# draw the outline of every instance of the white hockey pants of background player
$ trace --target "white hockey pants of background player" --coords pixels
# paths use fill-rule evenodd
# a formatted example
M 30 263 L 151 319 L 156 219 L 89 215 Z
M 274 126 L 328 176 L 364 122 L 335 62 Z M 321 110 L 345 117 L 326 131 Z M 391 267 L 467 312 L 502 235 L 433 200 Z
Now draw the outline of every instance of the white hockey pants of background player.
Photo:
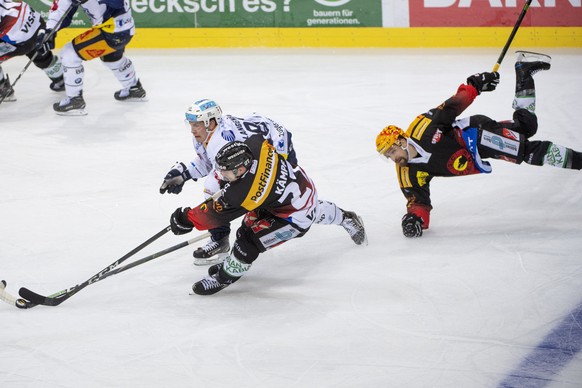
M 65 83 L 65 88 L 67 97 L 75 97 L 80 95 L 83 89 L 84 73 L 83 59 L 78 55 L 71 41 L 62 48 L 60 55 L 63 68 L 63 75 Z M 122 86 L 122 89 L 128 89 L 137 83 L 135 70 L 132 61 L 123 55 L 119 61 L 109 62 L 102 61 L 103 64 L 111 70 Z

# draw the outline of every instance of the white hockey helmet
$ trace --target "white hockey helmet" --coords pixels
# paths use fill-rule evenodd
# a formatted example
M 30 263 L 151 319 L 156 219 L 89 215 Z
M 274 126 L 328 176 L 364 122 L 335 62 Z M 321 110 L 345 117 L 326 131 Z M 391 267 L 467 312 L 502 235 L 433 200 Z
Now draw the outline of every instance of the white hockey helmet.
M 210 119 L 214 118 L 219 123 L 222 116 L 222 110 L 220 106 L 213 100 L 206 99 L 202 99 L 194 102 L 189 107 L 185 114 L 186 121 L 191 122 L 195 122 L 197 121 L 204 122 L 205 126 L 208 127 L 210 123 Z

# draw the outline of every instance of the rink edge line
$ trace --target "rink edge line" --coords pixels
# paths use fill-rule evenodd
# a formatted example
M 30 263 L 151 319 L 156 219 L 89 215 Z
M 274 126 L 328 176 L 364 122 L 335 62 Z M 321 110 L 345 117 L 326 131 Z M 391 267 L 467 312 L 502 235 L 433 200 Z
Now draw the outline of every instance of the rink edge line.
M 129 48 L 235 48 L 280 47 L 284 48 L 303 47 L 357 48 L 366 47 L 393 48 L 413 48 L 430 47 L 439 48 L 462 47 L 503 47 L 511 31 L 511 27 L 436 27 L 390 28 L 373 27 L 363 28 L 347 28 L 137 28 L 136 34 L 130 43 Z M 513 46 L 529 47 L 582 48 L 582 27 L 521 27 L 513 42 Z M 56 47 L 60 47 L 86 29 L 70 28 L 59 31 Z

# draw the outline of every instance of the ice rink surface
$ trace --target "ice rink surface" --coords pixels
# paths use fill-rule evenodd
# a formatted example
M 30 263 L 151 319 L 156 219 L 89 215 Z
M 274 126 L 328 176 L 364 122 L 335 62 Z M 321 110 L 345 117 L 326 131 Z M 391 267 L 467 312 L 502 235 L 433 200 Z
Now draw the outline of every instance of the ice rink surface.
M 574 388 L 582 386 L 582 188 L 582 172 L 493 161 L 492 175 L 433 179 L 431 228 L 421 239 L 407 239 L 401 234 L 400 220 L 406 205 L 397 183 L 394 165 L 382 162 L 375 152 L 375 136 L 387 123 L 406 127 L 417 115 L 444 102 L 470 74 L 492 69 L 500 50 L 217 50 L 149 51 L 128 50 L 150 99 L 144 103 L 119 103 L 112 98 L 119 85 L 111 73 L 97 60 L 86 64 L 85 91 L 88 117 L 59 117 L 51 109 L 61 96 L 49 90 L 47 77 L 32 65 L 15 87 L 18 101 L 0 104 L 0 279 L 6 279 L 12 295 L 23 285 L 46 296 L 81 283 L 169 224 L 169 215 L 178 207 L 196 204 L 203 199 L 201 183 L 188 183 L 180 196 L 159 195 L 158 188 L 174 161 L 189 161 L 194 152 L 183 120 L 185 108 L 195 99 L 212 98 L 219 102 L 227 114 L 242 115 L 257 112 L 279 121 L 291 129 L 300 163 L 316 182 L 320 196 L 362 215 L 368 232 L 369 246 L 356 247 L 341 227 L 314 226 L 306 236 L 264 253 L 240 282 L 211 297 L 190 296 L 191 285 L 205 275 L 206 267 L 193 267 L 191 246 L 87 287 L 60 306 L 22 310 L 0 303 L 0 386 L 9 388 L 196 387 L 278 388 L 427 387 L 531 387 Z M 553 56 L 551 71 L 536 74 L 539 129 L 537 137 L 582 150 L 580 116 L 582 81 L 582 51 L 543 50 Z M 499 119 L 511 119 L 515 76 L 513 46 L 501 66 L 501 83 L 497 91 L 480 95 L 464 115 L 480 113 Z M 136 255 L 138 259 L 197 235 L 167 235 Z M 13 81 L 27 62 L 19 57 L 2 65 Z

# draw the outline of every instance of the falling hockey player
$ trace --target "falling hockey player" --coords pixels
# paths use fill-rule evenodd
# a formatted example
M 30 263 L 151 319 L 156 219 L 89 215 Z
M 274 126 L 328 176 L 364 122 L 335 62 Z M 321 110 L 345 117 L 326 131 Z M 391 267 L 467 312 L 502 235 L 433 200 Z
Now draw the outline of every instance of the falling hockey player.
M 8 76 L 4 74 L 1 64 L 11 58 L 24 55 L 31 59 L 35 66 L 43 70 L 51 81 L 49 88 L 54 91 L 64 91 L 63 71 L 59 58 L 52 53 L 48 45 L 40 45 L 37 49 L 36 44 L 38 34 L 44 32 L 45 22 L 39 13 L 34 10 L 25 2 L 0 0 L 0 100 L 7 101 L 16 101 L 15 93 Z
M 398 182 L 407 201 L 407 212 L 402 219 L 403 234 L 407 237 L 420 237 L 429 226 L 431 209 L 430 182 L 434 176 L 459 176 L 491 172 L 492 168 L 484 159 L 490 158 L 504 160 L 518 164 L 523 162 L 537 166 L 547 165 L 569 169 L 582 170 L 582 153 L 548 141 L 529 140 L 536 133 L 538 125 L 535 113 L 535 88 L 533 75 L 539 71 L 550 69 L 550 57 L 542 54 L 518 51 L 515 65 L 516 79 L 513 120 L 497 122 L 483 115 L 476 115 L 460 119 L 456 119 L 473 101 L 479 93 L 495 90 L 499 80 L 499 74 L 486 72 L 467 77 L 467 84 L 460 85 L 456 94 L 437 107 L 419 116 L 411 123 L 406 132 L 393 125 L 388 126 L 381 131 L 376 140 L 377 152 L 396 163 Z
M 359 245 L 366 242 L 365 230 L 360 218 L 352 212 L 344 211 L 329 201 L 319 201 L 315 185 L 302 168 L 288 161 L 261 135 L 253 135 L 243 142 L 235 141 L 225 145 L 216 153 L 215 164 L 216 172 L 225 183 L 220 197 L 209 204 L 204 204 L 194 208 L 178 208 L 171 216 L 170 225 L 175 234 L 189 233 L 193 228 L 204 230 L 223 225 L 239 217 L 244 216 L 231 252 L 224 261 L 209 267 L 207 276 L 193 285 L 193 290 L 196 294 L 205 295 L 214 294 L 233 283 L 246 273 L 261 253 L 294 238 L 302 237 L 317 219 L 327 224 L 338 224 L 342 218 L 349 216 L 349 228 L 345 226 L 354 242 Z
M 236 140 L 243 141 L 253 135 L 259 134 L 275 147 L 276 152 L 282 156 L 293 165 L 297 165 L 297 157 L 293 146 L 291 132 L 282 125 L 267 117 L 258 114 L 254 114 L 241 118 L 223 114 L 221 107 L 213 100 L 204 99 L 193 102 L 185 114 L 186 120 L 192 134 L 196 156 L 190 163 L 177 162 L 166 175 L 160 189 L 160 194 L 168 193 L 179 194 L 186 181 L 199 179 L 205 176 L 204 187 L 204 195 L 209 198 L 220 190 L 220 180 L 214 169 L 213 162 L 219 149 L 229 142 Z M 211 238 L 207 244 L 195 250 L 193 254 L 195 265 L 206 265 L 222 262 L 230 250 L 229 236 L 230 232 L 230 222 L 210 228 Z M 353 224 L 360 222 L 352 212 L 340 213 L 335 220 L 316 220 L 315 223 L 332 224 L 341 224 L 350 234 L 354 232 Z M 336 206 L 322 201 L 321 207 L 328 206 L 332 208 Z
M 146 92 L 136 74 L 132 61 L 124 55 L 125 48 L 135 33 L 135 26 L 129 2 L 122 0 L 55 0 L 49 14 L 46 25 L 46 35 L 50 34 L 64 15 L 68 12 L 64 21 L 58 28 L 62 29 L 69 25 L 75 12 L 79 6 L 89 18 L 93 27 L 77 36 L 63 47 L 60 53 L 61 60 L 63 64 L 66 98 L 53 105 L 54 111 L 60 115 L 86 115 L 86 104 L 83 97 L 84 61 L 100 58 L 103 64 L 110 69 L 121 84 L 122 89 L 114 93 L 114 98 L 119 101 L 144 101 L 146 97 Z M 44 40 L 44 34 L 39 34 L 38 45 Z M 50 43 L 54 47 L 54 36 Z

